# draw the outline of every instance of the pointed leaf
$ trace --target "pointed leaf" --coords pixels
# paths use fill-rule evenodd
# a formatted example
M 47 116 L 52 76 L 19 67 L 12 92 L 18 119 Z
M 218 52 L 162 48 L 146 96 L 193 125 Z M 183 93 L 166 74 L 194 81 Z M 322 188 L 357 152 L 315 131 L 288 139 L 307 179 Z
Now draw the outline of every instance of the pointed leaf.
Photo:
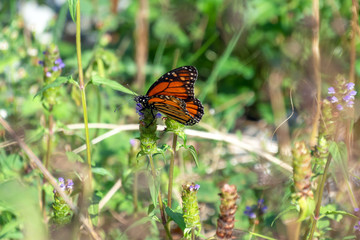
M 186 225 L 184 221 L 183 214 L 178 212 L 174 212 L 171 208 L 167 207 L 166 208 L 165 210 L 167 214 L 182 230 L 183 232 L 186 227 Z
M 345 143 L 343 142 L 335 143 L 337 142 L 331 142 L 329 147 L 329 151 L 335 162 L 341 169 L 346 179 L 348 179 L 347 162 L 347 148 Z
M 100 168 L 92 168 L 92 173 L 97 174 L 104 176 L 108 176 L 112 178 L 113 178 L 112 174 L 106 169 L 104 168 L 98 167 Z
M 79 162 L 83 163 L 85 162 L 80 155 L 77 154 L 71 151 L 67 151 L 66 154 L 67 157 L 70 162 Z
M 123 86 L 117 82 L 106 78 L 105 77 L 101 77 L 98 75 L 94 75 L 92 78 L 91 82 L 95 85 L 97 86 L 101 84 L 102 84 L 111 88 L 115 90 L 120 91 L 124 93 L 134 95 L 135 93 L 129 89 Z
M 71 17 L 74 23 L 76 23 L 76 11 L 77 1 L 79 0 L 68 0 L 69 9 Z
M 97 226 L 98 222 L 99 208 L 99 203 L 101 199 L 100 195 L 102 194 L 100 192 L 96 192 L 93 196 L 91 202 L 90 207 L 89 205 L 88 212 L 90 217 L 93 225 Z
M 197 153 L 194 147 L 195 146 L 190 145 L 189 147 L 188 145 L 188 149 L 191 154 L 192 155 L 197 167 L 199 166 L 198 162 L 198 158 Z
M 50 88 L 57 87 L 61 86 L 63 84 L 71 81 L 72 80 L 73 82 L 72 76 L 67 76 L 69 77 L 59 77 L 53 82 L 49 84 L 48 84 L 41 89 L 35 94 L 34 98 L 35 98 L 39 95 L 42 95 L 44 91 L 45 91 Z

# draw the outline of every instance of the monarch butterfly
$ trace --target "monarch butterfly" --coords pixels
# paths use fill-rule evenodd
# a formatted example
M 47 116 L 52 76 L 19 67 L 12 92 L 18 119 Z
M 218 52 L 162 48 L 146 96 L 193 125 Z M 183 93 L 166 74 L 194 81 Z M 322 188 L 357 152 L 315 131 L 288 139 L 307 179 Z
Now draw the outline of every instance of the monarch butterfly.
M 134 100 L 145 108 L 155 109 L 171 118 L 172 119 L 184 125 L 194 125 L 200 121 L 204 113 L 204 109 L 200 101 L 194 97 L 194 85 L 198 75 L 197 69 L 192 66 L 184 66 L 170 71 L 162 76 L 152 85 L 144 96 L 136 96 Z

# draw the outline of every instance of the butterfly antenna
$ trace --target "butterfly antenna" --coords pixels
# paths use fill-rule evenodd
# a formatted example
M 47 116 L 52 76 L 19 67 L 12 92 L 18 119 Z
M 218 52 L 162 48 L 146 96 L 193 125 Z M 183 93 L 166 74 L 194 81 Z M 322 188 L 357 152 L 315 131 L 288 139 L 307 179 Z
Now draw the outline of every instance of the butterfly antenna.
M 139 95 L 131 89 L 130 85 L 126 83 L 127 88 L 128 86 L 128 90 L 130 90 L 132 92 L 134 97 L 135 97 Z M 117 105 L 114 111 L 115 112 L 119 110 L 121 106 L 122 105 Z
M 131 92 L 132 92 L 134 96 L 138 96 L 138 94 L 132 90 L 129 84 L 127 82 L 126 85 Z

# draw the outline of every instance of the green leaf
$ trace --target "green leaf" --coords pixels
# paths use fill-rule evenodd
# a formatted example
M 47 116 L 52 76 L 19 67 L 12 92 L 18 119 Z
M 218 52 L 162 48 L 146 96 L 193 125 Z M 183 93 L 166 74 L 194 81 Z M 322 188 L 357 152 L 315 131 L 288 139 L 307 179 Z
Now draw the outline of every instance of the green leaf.
M 69 77 L 58 77 L 56 80 L 49 84 L 45 86 L 36 93 L 34 97 L 35 99 L 38 95 L 42 95 L 44 91 L 45 91 L 50 88 L 57 87 L 58 87 L 65 83 L 70 82 L 74 82 L 74 79 L 73 81 L 72 76 L 67 76 Z
M 111 88 L 115 90 L 120 91 L 124 93 L 133 95 L 137 93 L 135 93 L 129 89 L 123 86 L 117 82 L 106 78 L 105 77 L 101 77 L 98 75 L 94 75 L 92 78 L 91 82 L 95 85 L 98 86 L 101 84 L 102 84 Z
M 153 178 L 149 173 L 148 177 L 149 181 L 148 180 L 149 185 L 150 195 L 151 195 L 152 201 L 154 206 L 157 206 L 157 199 L 160 185 L 157 183 L 160 181 L 155 180 L 155 182 Z
M 178 212 L 174 212 L 171 208 L 167 207 L 166 208 L 165 210 L 168 216 L 182 229 L 183 232 L 186 227 L 185 220 L 184 222 L 183 214 Z
M 100 168 L 92 168 L 92 173 L 97 174 L 104 176 L 108 176 L 112 178 L 113 178 L 113 176 L 107 169 L 99 167 Z
M 283 211 L 278 214 L 274 219 L 271 224 L 272 227 L 273 225 L 277 219 L 278 219 L 283 216 L 287 214 L 296 212 L 297 215 L 297 210 L 295 206 L 290 206 Z
M 346 179 L 348 179 L 347 162 L 347 148 L 345 143 L 343 142 L 339 142 L 339 143 L 332 141 L 334 142 L 331 142 L 329 147 L 329 151 L 335 162 L 340 168 Z
M 77 154 L 71 151 L 67 151 L 66 154 L 67 157 L 70 162 L 79 162 L 83 163 L 85 162 L 80 155 Z
M 3 227 L 0 230 L 0 239 L 8 239 L 12 238 L 17 239 L 23 239 L 24 237 L 22 233 L 18 230 L 18 228 L 21 223 L 15 219 L 1 226 Z
M 188 148 L 188 149 L 191 154 L 192 155 L 197 167 L 199 166 L 198 162 L 198 158 L 197 153 L 194 147 L 195 146 L 190 145 Z
M 99 208 L 99 203 L 101 199 L 100 194 L 101 196 L 101 193 L 97 191 L 93 196 L 91 202 L 90 206 L 88 208 L 88 212 L 91 219 L 93 225 L 97 226 L 98 222 Z
M 274 238 L 268 237 L 264 235 L 256 233 L 249 231 L 250 234 L 255 236 L 260 237 L 264 239 L 273 240 L 277 240 Z
M 75 22 L 76 24 L 76 11 L 77 1 L 79 0 L 68 0 L 69 9 L 71 17 L 74 23 Z

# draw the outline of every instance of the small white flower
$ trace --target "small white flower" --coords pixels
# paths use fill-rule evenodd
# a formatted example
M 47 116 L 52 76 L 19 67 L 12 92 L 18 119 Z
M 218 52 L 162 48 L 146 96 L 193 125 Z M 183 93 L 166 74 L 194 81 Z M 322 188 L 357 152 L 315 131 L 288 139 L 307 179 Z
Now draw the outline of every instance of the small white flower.
M 39 51 L 35 48 L 28 48 L 27 50 L 27 54 L 32 57 L 37 56 L 38 52 Z
M 8 115 L 7 111 L 4 109 L 0 109 L 0 115 L 3 119 L 7 119 L 6 118 Z
M 1 51 L 5 51 L 8 50 L 9 46 L 8 42 L 4 40 L 0 42 L 0 49 Z

